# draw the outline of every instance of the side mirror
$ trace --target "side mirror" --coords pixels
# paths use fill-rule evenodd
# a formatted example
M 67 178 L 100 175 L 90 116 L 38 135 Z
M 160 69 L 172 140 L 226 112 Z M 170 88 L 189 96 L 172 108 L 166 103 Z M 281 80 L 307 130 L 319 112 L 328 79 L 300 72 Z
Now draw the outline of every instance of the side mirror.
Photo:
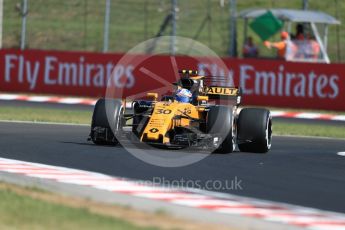
M 208 96 L 197 96 L 197 101 L 199 105 L 207 104 L 208 100 L 209 100 Z
M 147 97 L 150 98 L 152 98 L 153 101 L 157 101 L 158 97 L 158 93 L 147 93 Z

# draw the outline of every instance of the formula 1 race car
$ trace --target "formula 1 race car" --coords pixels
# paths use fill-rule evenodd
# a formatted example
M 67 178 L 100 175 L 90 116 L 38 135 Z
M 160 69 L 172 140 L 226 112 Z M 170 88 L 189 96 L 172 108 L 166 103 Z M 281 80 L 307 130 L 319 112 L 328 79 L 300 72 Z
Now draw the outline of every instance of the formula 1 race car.
M 239 108 L 241 101 L 241 88 L 218 86 L 206 86 L 205 82 L 212 77 L 199 76 L 196 71 L 183 70 L 179 71 L 181 78 L 174 84 L 176 88 L 172 95 L 165 95 L 159 102 L 157 93 L 147 93 L 149 100 L 136 100 L 132 102 L 131 110 L 127 109 L 123 100 L 115 99 L 98 99 L 94 109 L 89 139 L 98 145 L 117 145 L 121 138 L 135 137 L 138 142 L 155 146 L 176 147 L 198 147 L 209 148 L 212 152 L 227 153 L 233 152 L 237 146 L 240 151 L 246 152 L 265 153 L 270 150 L 272 137 L 272 118 L 269 110 L 258 108 Z M 221 105 L 213 102 L 218 101 L 227 101 Z

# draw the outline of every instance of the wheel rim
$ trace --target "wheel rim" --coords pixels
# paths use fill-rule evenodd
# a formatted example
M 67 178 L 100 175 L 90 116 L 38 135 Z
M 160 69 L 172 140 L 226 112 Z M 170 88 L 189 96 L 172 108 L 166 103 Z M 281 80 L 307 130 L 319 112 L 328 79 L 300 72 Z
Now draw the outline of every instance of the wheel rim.
M 115 128 L 117 132 L 121 130 L 123 125 L 122 124 L 122 118 L 121 120 L 123 112 L 124 111 L 122 105 L 119 112 L 119 113 L 117 117 L 116 126 Z
M 270 149 L 271 148 L 272 132 L 272 128 L 271 115 L 268 116 L 268 117 L 266 129 L 265 133 L 266 143 L 267 149 Z

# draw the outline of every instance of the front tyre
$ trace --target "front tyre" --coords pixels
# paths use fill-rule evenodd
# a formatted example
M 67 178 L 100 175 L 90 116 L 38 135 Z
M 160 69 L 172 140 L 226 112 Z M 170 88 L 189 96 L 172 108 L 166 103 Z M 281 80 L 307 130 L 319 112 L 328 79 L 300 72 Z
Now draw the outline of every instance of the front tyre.
M 219 146 L 215 151 L 217 153 L 229 153 L 233 152 L 234 148 L 234 144 L 232 132 L 232 121 L 233 123 L 232 115 L 232 111 L 230 108 L 223 106 L 212 106 L 208 112 L 207 114 L 206 121 L 206 132 L 215 136 L 220 136 L 222 141 L 222 142 Z
M 271 147 L 272 137 L 272 118 L 269 110 L 258 108 L 245 108 L 240 111 L 237 123 L 237 139 L 238 147 L 240 151 L 244 152 L 265 153 L 269 151 Z
M 119 131 L 122 126 L 124 109 L 121 100 L 113 99 L 105 99 L 103 98 L 98 100 L 95 106 L 92 118 L 90 138 L 91 138 L 92 142 L 98 145 L 115 145 L 119 143 L 115 136 L 115 133 Z

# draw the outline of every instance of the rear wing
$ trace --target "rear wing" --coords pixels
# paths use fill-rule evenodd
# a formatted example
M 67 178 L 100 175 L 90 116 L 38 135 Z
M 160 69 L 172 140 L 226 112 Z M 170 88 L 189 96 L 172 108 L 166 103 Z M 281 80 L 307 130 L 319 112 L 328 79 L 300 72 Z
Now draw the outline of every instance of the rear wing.
M 209 98 L 210 99 L 234 99 L 240 96 L 241 96 L 241 92 L 240 88 L 233 87 L 215 86 L 208 86 L 210 87 L 205 87 L 204 92 Z
M 229 102 L 233 105 L 237 105 L 238 107 L 241 103 L 242 95 L 241 89 L 236 87 L 215 86 L 214 86 L 204 87 L 204 93 L 208 96 L 209 100 L 213 101 L 217 104 L 228 104 Z

